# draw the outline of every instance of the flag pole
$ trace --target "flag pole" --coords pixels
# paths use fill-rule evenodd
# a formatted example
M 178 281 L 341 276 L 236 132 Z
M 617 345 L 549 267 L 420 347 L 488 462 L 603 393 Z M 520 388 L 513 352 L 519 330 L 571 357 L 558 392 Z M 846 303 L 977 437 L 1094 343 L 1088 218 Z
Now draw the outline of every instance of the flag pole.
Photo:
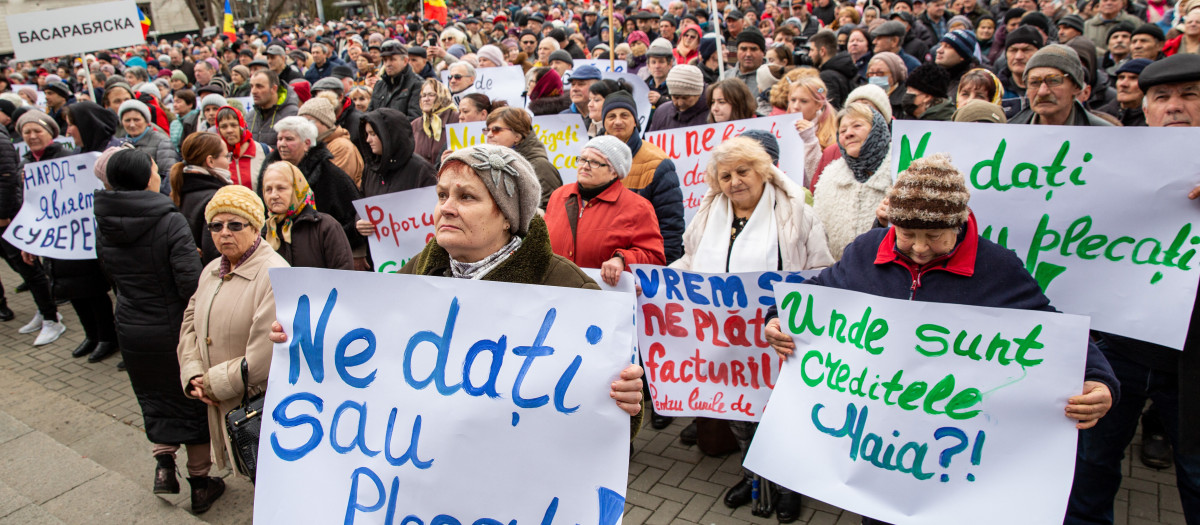
M 610 70 L 616 72 L 615 63 L 615 18 L 613 4 L 613 0 L 608 0 L 608 15 L 610 27 L 609 45 L 610 65 Z
M 718 81 L 724 74 L 724 55 L 725 51 L 720 30 L 720 20 L 717 15 L 718 15 L 715 4 L 715 0 L 709 0 L 710 12 L 709 22 L 712 26 L 717 46 L 718 62 Z

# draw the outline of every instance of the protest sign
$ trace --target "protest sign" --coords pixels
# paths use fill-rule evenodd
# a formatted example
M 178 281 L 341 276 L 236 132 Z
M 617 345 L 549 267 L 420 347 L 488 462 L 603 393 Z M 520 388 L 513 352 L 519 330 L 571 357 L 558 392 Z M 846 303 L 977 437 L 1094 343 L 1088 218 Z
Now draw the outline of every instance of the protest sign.
M 135 1 L 124 0 L 18 14 L 6 16 L 7 24 L 16 60 L 24 61 L 82 53 L 96 50 L 118 48 L 142 44 L 146 41 L 141 29 L 140 18 Z
M 506 100 L 510 106 L 523 108 L 527 105 L 525 99 L 522 95 L 525 90 L 525 79 L 521 66 L 504 66 L 502 67 L 476 68 L 475 72 L 476 76 L 474 84 L 470 87 L 454 96 L 454 101 L 456 105 L 461 101 L 462 96 L 472 93 L 480 93 L 488 96 L 491 101 Z M 441 71 L 441 80 L 444 84 L 449 85 L 449 69 Z
M 36 93 L 36 106 L 44 111 L 46 107 L 46 102 L 45 93 L 39 89 L 39 87 L 35 84 L 15 84 L 11 87 L 13 92 L 18 92 L 22 89 L 27 88 L 34 90 Z
M 651 132 L 646 134 L 645 139 L 657 145 L 673 160 L 683 193 L 685 220 L 690 223 L 709 188 L 705 176 L 712 150 L 725 141 L 750 130 L 763 130 L 772 133 L 779 143 L 780 156 L 778 166 L 797 184 L 804 185 L 804 144 L 794 126 L 796 115 L 779 115 L 772 117 L 764 117 Z
M 665 416 L 699 416 L 742 421 L 759 421 L 778 375 L 780 361 L 765 339 L 763 321 L 768 308 L 775 303 L 772 287 L 779 282 L 800 282 L 818 272 L 768 272 L 721 274 L 693 272 L 651 265 L 633 265 L 634 272 L 642 289 L 638 302 L 638 342 L 655 411 Z
M 243 115 L 249 115 L 247 114 L 254 109 L 253 97 L 230 97 L 226 100 L 232 103 L 235 102 L 240 105 Z
M 632 302 L 625 294 L 568 288 L 407 275 L 386 275 L 305 268 L 271 269 L 278 319 L 290 335 L 290 343 L 275 345 L 263 414 L 254 523 L 379 523 L 480 524 L 593 523 L 615 525 L 621 518 L 627 481 L 630 418 L 609 398 L 610 385 L 629 364 L 632 341 Z
M 64 145 L 71 149 L 75 149 L 75 143 L 73 138 L 69 136 L 58 136 L 53 139 L 53 141 Z M 17 152 L 18 156 L 24 156 L 29 150 L 28 144 L 23 141 L 21 142 L 12 143 Z
M 438 201 L 435 187 L 431 186 L 356 200 L 352 203 L 359 217 L 375 225 L 375 234 L 367 237 L 375 272 L 396 273 L 414 256 L 421 252 L 434 235 L 434 209 Z
M 607 72 L 614 72 L 623 73 L 627 71 L 627 61 L 621 60 L 611 61 L 607 59 L 573 59 L 574 68 L 578 68 L 584 65 L 591 65 L 599 69 L 602 73 Z M 616 67 L 613 69 L 614 61 Z
M 638 123 L 638 129 L 644 132 L 648 124 L 651 111 L 651 107 L 648 96 L 649 89 L 644 80 L 640 79 L 637 75 L 626 72 L 614 71 L 602 71 L 602 79 L 623 80 L 629 84 L 633 89 L 632 95 L 635 102 L 638 113 L 637 117 Z
M 94 175 L 93 166 L 100 153 L 87 153 L 24 165 L 24 194 L 22 207 L 3 234 L 3 238 L 20 250 L 40 256 L 75 260 L 96 259 L 95 242 L 95 221 L 93 207 L 93 191 L 103 189 L 103 185 Z
M 1031 126 L 994 126 L 982 124 L 897 121 L 893 137 L 893 168 L 905 169 L 911 159 L 942 152 L 949 153 L 971 191 L 970 206 L 977 218 L 981 235 L 1015 251 L 1056 307 L 1065 312 L 1091 316 L 1093 328 L 1180 349 L 1183 345 L 1192 313 L 1200 272 L 1196 258 L 1200 229 L 1195 203 L 1185 196 L 1200 180 L 1200 159 L 1190 149 L 1200 141 L 1200 130 L 1192 129 Z M 1133 154 L 1129 146 L 1156 144 L 1154 154 Z
M 577 114 L 556 114 L 532 117 L 533 131 L 538 138 L 546 147 L 548 159 L 560 173 L 564 184 L 574 183 L 577 179 L 577 158 L 588 138 L 587 131 L 583 125 L 582 117 Z M 456 150 L 478 144 L 486 143 L 483 122 L 447 124 L 448 150 Z
M 782 284 L 775 287 L 782 328 L 796 340 L 796 352 L 787 360 L 743 464 L 753 472 L 803 494 L 856 513 L 899 525 L 968 522 L 974 524 L 1061 523 L 1072 482 L 1078 430 L 1063 411 L 1069 397 L 1081 394 L 1088 332 L 1088 318 L 1065 314 L 897 300 L 819 286 Z
M 602 278 L 600 269 L 596 268 L 580 268 L 584 273 L 595 281 L 602 291 L 613 291 L 625 293 L 636 294 L 636 283 L 631 273 L 627 272 L 622 272 L 617 284 L 615 286 L 607 284 Z

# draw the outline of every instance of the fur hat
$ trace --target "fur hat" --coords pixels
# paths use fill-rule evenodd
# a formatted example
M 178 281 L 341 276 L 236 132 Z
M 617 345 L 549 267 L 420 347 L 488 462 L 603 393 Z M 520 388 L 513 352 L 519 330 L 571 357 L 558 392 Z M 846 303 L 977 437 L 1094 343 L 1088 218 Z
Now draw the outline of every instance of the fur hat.
M 583 146 L 583 150 L 592 149 L 605 158 L 619 179 L 625 178 L 628 174 L 631 168 L 632 160 L 632 154 L 628 146 L 620 140 L 612 136 L 606 135 L 601 135 L 592 139 Z
M 905 228 L 927 229 L 956 228 L 966 223 L 970 212 L 968 205 L 970 194 L 961 174 L 952 164 L 949 156 L 945 154 L 936 154 L 913 161 L 905 172 L 899 175 L 888 196 L 889 205 L 887 214 L 889 223 Z
M 33 123 L 41 126 L 52 136 L 58 136 L 61 130 L 55 120 L 45 113 L 35 108 L 31 108 L 18 118 L 16 130 L 19 134 L 26 124 Z
M 336 116 L 335 109 L 331 102 L 326 99 L 318 97 L 315 97 L 310 99 L 301 106 L 298 112 L 298 116 L 311 116 L 327 128 L 332 129 L 336 127 Z
M 666 81 L 669 92 L 675 95 L 693 96 L 698 95 L 702 95 L 704 91 L 704 81 L 702 72 L 697 66 L 684 64 L 673 67 L 667 74 Z
M 509 221 L 511 233 L 520 236 L 526 235 L 530 221 L 538 211 L 541 198 L 541 185 L 531 164 L 522 156 L 511 148 L 482 144 L 456 150 L 444 158 L 439 176 L 455 161 L 465 164 L 481 179 L 504 216 Z
M 913 70 L 909 75 L 907 81 L 907 86 L 937 98 L 947 98 L 951 77 L 945 69 L 933 63 L 924 63 Z
M 266 212 L 263 202 L 250 188 L 237 184 L 230 184 L 222 187 L 215 192 L 205 208 L 205 222 L 211 222 L 216 215 L 223 213 L 230 213 L 246 219 L 256 231 L 261 231 L 264 224 Z

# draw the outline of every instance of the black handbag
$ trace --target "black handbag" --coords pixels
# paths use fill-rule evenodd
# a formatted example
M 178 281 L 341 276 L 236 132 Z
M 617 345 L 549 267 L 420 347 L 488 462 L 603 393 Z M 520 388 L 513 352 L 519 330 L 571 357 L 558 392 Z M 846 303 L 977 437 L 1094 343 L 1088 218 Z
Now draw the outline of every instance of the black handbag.
M 258 453 L 262 411 L 265 399 L 265 391 L 250 399 L 248 392 L 248 366 L 244 358 L 241 365 L 241 371 L 244 389 L 242 404 L 225 415 L 226 430 L 229 436 L 236 467 L 242 474 L 249 476 L 253 484 L 256 477 L 256 468 Z

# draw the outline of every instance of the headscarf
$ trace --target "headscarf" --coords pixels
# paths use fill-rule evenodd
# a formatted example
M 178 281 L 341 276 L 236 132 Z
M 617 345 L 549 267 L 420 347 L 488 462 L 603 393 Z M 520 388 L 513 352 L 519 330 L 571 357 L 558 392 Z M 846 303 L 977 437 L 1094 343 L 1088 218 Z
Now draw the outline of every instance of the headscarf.
M 878 169 L 890 150 L 891 142 L 891 134 L 887 124 L 880 112 L 873 107 L 869 107 L 872 113 L 872 127 L 868 135 L 864 140 L 858 156 L 854 157 L 849 156 L 838 138 L 838 146 L 842 156 L 858 182 L 865 183 Z
M 530 94 L 530 100 L 534 100 L 546 97 L 562 96 L 562 81 L 557 71 L 553 69 L 549 69 L 536 83 Z
M 248 129 L 241 111 L 229 105 L 223 105 L 218 111 L 218 116 L 216 124 L 219 130 L 219 119 L 221 111 L 228 109 L 233 110 L 237 117 L 242 134 L 238 142 L 233 144 L 229 143 L 222 134 L 217 133 L 226 144 L 228 150 L 236 156 L 238 153 L 238 147 L 242 144 L 248 141 L 253 142 L 253 138 L 252 134 Z
M 448 111 L 457 109 L 454 103 L 452 95 L 447 86 L 441 82 L 426 82 L 434 87 L 436 98 L 431 112 L 423 112 L 423 132 L 429 137 L 434 140 L 440 140 L 441 138 L 443 125 L 442 114 Z
M 292 200 L 287 211 L 283 214 L 277 214 L 268 210 L 268 215 L 265 238 L 274 249 L 279 249 L 282 241 L 291 244 L 292 240 L 291 232 L 294 220 L 305 208 L 310 207 L 316 209 L 314 195 L 303 173 L 294 165 L 286 161 L 276 161 L 269 169 L 284 169 L 292 176 L 293 194 Z

